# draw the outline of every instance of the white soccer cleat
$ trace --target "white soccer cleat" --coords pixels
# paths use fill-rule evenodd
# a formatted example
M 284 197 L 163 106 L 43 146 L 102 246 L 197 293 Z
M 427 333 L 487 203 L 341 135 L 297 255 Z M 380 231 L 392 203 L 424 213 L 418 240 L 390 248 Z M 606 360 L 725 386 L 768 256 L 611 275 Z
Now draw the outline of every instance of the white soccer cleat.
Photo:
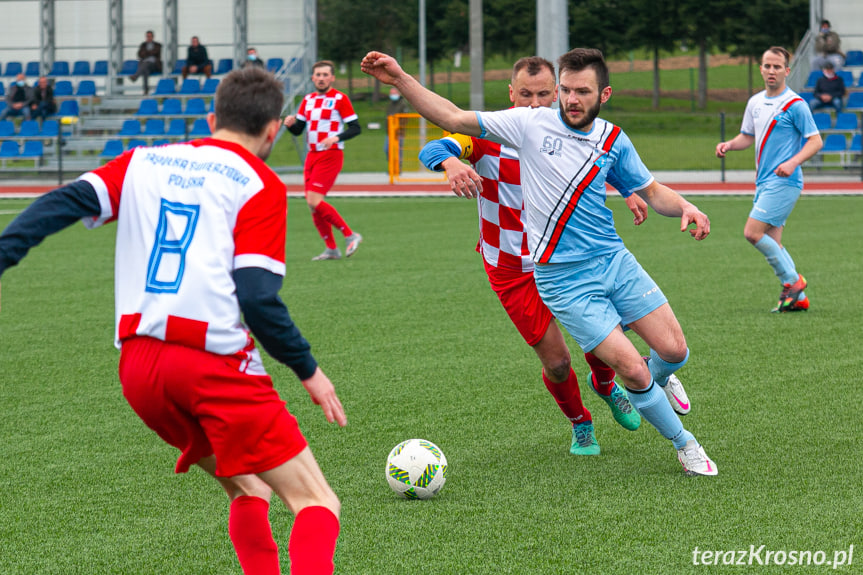
M 341 252 L 338 248 L 332 249 L 327 248 L 324 252 L 312 258 L 312 261 L 316 261 L 335 260 L 341 259 Z
M 693 439 L 686 442 L 684 447 L 677 451 L 679 460 L 683 468 L 686 475 L 695 476 L 699 475 L 704 476 L 715 476 L 718 472 L 716 465 L 706 454 L 702 446 Z
M 355 253 L 363 239 L 363 237 L 359 233 L 355 232 L 346 238 L 346 249 L 345 253 L 346 257 L 350 257 Z
M 668 400 L 675 412 L 681 415 L 687 415 L 690 411 L 690 402 L 683 386 L 678 377 L 674 374 L 669 376 L 667 384 L 664 387 L 662 386 Z

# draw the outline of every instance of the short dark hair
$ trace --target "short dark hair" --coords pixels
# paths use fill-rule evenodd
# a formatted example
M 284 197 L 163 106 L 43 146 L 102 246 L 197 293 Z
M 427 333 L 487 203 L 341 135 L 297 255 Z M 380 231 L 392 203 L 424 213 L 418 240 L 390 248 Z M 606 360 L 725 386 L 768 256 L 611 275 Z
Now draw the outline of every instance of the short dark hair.
M 145 32 L 145 35 L 154 35 L 154 32 L 151 30 L 149 30 Z
M 573 71 L 578 72 L 586 69 L 591 68 L 595 71 L 599 90 L 601 91 L 609 86 L 609 71 L 602 52 L 600 50 L 591 48 L 576 48 L 561 56 L 558 60 L 559 71 L 562 76 L 564 71 Z
M 821 21 L 821 25 L 825 25 L 826 24 L 829 28 L 831 25 L 831 24 L 829 20 L 824 19 L 822 20 Z
M 329 67 L 332 74 L 335 74 L 335 66 L 333 62 L 328 60 L 320 60 L 322 61 L 315 62 L 312 67 L 313 73 L 315 69 L 322 67 Z
M 260 136 L 272 120 L 279 120 L 284 103 L 283 84 L 277 80 L 273 74 L 255 66 L 247 66 L 230 72 L 220 82 L 216 91 L 215 106 L 216 128 L 229 130 L 253 136 Z
M 772 46 L 765 51 L 784 57 L 785 62 L 785 66 L 788 67 L 790 66 L 791 56 L 788 50 L 783 47 L 779 46 Z
M 544 58 L 536 56 L 529 57 L 524 57 L 515 62 L 512 72 L 512 81 L 514 82 L 516 77 L 521 70 L 525 70 L 529 76 L 535 76 L 540 73 L 543 68 L 547 68 L 551 73 L 554 78 L 555 76 L 555 71 L 554 66 L 551 62 Z
M 821 66 L 822 69 L 830 69 L 830 70 L 834 69 L 834 66 L 832 62 L 828 61 L 824 61 L 824 62 Z

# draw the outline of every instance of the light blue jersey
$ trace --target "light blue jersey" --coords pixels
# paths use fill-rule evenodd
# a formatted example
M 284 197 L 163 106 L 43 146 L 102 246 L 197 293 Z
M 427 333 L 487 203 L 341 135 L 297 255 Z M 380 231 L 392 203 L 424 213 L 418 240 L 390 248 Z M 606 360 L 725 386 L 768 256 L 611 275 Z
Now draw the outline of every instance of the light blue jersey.
M 747 103 L 741 128 L 741 133 L 755 137 L 756 171 L 756 187 L 769 186 L 794 187 L 802 190 L 803 184 L 802 169 L 798 166 L 794 172 L 787 178 L 776 175 L 775 171 L 778 166 L 799 152 L 804 144 L 804 140 L 818 133 L 810 108 L 800 96 L 787 87 L 779 96 L 770 97 L 763 91 L 751 97 Z

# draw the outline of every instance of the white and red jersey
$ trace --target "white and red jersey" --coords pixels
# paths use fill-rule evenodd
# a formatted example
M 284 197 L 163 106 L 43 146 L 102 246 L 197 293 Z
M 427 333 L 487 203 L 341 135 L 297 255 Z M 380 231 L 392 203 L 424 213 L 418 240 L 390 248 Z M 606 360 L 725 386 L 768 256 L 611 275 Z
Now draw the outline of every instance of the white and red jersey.
M 232 273 L 236 268 L 257 267 L 285 276 L 286 185 L 258 158 L 237 144 L 212 138 L 152 148 L 140 146 L 80 178 L 92 184 L 99 198 L 102 215 L 83 222 L 91 228 L 116 219 L 115 294 L 116 344 L 133 336 L 146 336 L 248 361 L 244 371 L 265 373 L 247 327 L 243 324 Z
M 344 129 L 344 124 L 359 119 L 347 95 L 333 88 L 323 94 L 314 91 L 304 97 L 296 115 L 297 119 L 307 122 L 307 140 L 310 151 L 322 151 L 326 148 L 319 147 L 319 143 L 329 137 L 339 135 Z M 344 149 L 344 141 L 337 144 L 338 149 Z
M 482 191 L 478 199 L 480 235 L 477 249 L 489 265 L 528 273 L 532 273 L 534 266 L 528 246 L 525 228 L 524 201 L 522 191 L 519 157 L 516 150 L 491 141 L 458 134 L 452 134 L 446 137 L 457 144 L 461 150 L 460 158 L 468 160 L 482 179 Z

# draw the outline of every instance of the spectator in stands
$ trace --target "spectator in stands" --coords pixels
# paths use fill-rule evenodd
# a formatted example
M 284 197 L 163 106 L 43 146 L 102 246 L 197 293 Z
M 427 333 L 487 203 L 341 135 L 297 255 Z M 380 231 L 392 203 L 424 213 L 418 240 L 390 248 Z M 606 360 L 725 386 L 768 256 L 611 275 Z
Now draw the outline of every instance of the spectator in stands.
M 33 99 L 30 105 L 32 118 L 43 120 L 57 112 L 57 106 L 54 97 L 52 87 L 45 76 L 41 76 L 38 81 L 33 92 Z
M 812 69 L 817 69 L 823 67 L 824 62 L 829 61 L 833 64 L 835 70 L 839 70 L 844 66 L 845 60 L 845 54 L 840 50 L 841 40 L 838 34 L 832 30 L 829 20 L 822 20 L 819 32 L 815 40 L 815 51 L 816 55 L 811 64 Z
M 24 120 L 29 120 L 31 116 L 31 110 L 30 105 L 33 99 L 33 91 L 31 87 L 27 85 L 26 77 L 23 73 L 19 73 L 16 77 L 16 81 L 11 85 L 7 93 L 6 98 L 7 107 L 0 114 L 0 120 L 4 120 L 10 116 L 23 116 Z
M 209 79 L 213 70 L 208 56 L 206 47 L 201 44 L 197 36 L 192 36 L 190 45 L 187 50 L 186 64 L 182 69 L 182 76 L 184 80 L 189 74 L 199 74 L 203 73 Z
M 136 72 L 129 78 L 135 82 L 140 75 L 143 79 L 144 96 L 149 93 L 148 79 L 150 74 L 157 74 L 162 72 L 161 47 L 163 46 L 159 43 L 154 41 L 154 33 L 151 31 L 147 31 L 145 41 L 140 44 L 138 51 L 138 67 Z
M 247 50 L 247 60 L 243 63 L 243 67 L 248 65 L 257 66 L 263 68 L 265 67 L 265 63 L 259 56 L 255 48 L 249 47 Z
M 840 76 L 835 73 L 834 65 L 829 61 L 825 61 L 822 65 L 822 70 L 823 74 L 816 82 L 814 90 L 814 97 L 809 103 L 811 110 L 815 110 L 821 108 L 833 108 L 837 114 L 842 111 L 843 103 L 843 98 L 846 92 L 844 81 Z

